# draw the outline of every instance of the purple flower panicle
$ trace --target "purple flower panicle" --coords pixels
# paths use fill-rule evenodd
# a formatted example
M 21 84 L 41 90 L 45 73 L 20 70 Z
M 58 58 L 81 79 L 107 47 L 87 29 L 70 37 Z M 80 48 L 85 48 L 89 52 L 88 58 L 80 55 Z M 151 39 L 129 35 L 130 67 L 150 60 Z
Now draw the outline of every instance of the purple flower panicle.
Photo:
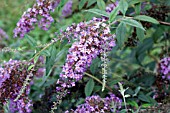
M 117 97 L 113 94 L 110 94 L 110 96 L 105 98 L 101 98 L 101 97 L 97 95 L 98 96 L 94 96 L 88 97 L 85 99 L 85 103 L 77 106 L 77 107 L 74 111 L 73 109 L 65 111 L 65 113 L 103 113 L 118 112 L 118 111 L 121 107 L 122 100 Z
M 68 88 L 75 86 L 75 82 L 81 80 L 83 76 L 84 73 L 91 64 L 93 59 L 94 59 L 104 51 L 109 51 L 116 45 L 115 42 L 115 35 L 112 35 L 110 32 L 109 26 L 108 26 L 104 23 L 105 21 L 104 19 L 94 18 L 92 18 L 94 19 L 88 22 L 82 22 L 76 25 L 74 24 L 67 28 L 66 31 L 61 33 L 62 35 L 57 36 L 62 39 L 65 38 L 67 38 L 70 42 L 71 40 L 75 41 L 72 45 L 68 52 L 68 53 L 65 65 L 64 65 L 61 73 L 60 74 L 60 79 L 58 80 L 56 89 L 58 94 L 60 95 L 61 92 Z
M 9 106 L 10 110 L 11 113 L 17 113 L 15 112 L 24 113 L 31 113 L 32 112 L 30 108 L 31 107 L 33 106 L 32 101 L 27 98 L 29 97 L 24 97 L 26 98 L 22 98 L 15 102 L 13 99 L 10 99 L 9 103 L 10 102 Z
M 24 13 L 21 18 L 17 24 L 17 26 L 14 30 L 14 37 L 21 36 L 19 37 L 24 37 L 24 35 L 34 29 L 34 25 L 37 23 L 40 28 L 44 30 L 48 30 L 51 24 L 54 20 L 50 14 L 50 11 L 54 11 L 55 7 L 59 4 L 60 0 L 52 0 L 54 1 L 46 0 L 37 0 L 37 3 L 34 4 L 32 8 L 30 8 L 25 12 Z M 42 18 L 39 21 L 38 18 L 39 14 Z
M 4 104 L 6 104 L 6 100 L 10 100 L 10 109 L 12 113 L 17 113 L 15 112 L 23 113 L 27 113 L 31 112 L 30 108 L 29 107 L 33 105 L 30 102 L 32 101 L 28 99 L 28 95 L 30 90 L 30 85 L 27 85 L 25 91 L 21 94 L 20 98 L 16 101 L 15 100 L 18 96 L 19 94 L 20 96 L 20 91 L 23 86 L 25 80 L 30 73 L 32 73 L 32 72 L 27 70 L 29 65 L 32 65 L 28 62 L 24 61 L 13 60 L 9 60 L 9 61 L 4 63 L 2 67 L 0 67 L 0 102 Z
M 162 59 L 161 60 L 159 66 L 159 70 L 162 75 L 162 78 L 165 79 L 165 78 L 170 80 L 170 57 L 166 57 Z
M 62 16 L 66 17 L 72 14 L 72 8 L 73 2 L 74 1 L 70 0 L 64 5 L 62 12 Z

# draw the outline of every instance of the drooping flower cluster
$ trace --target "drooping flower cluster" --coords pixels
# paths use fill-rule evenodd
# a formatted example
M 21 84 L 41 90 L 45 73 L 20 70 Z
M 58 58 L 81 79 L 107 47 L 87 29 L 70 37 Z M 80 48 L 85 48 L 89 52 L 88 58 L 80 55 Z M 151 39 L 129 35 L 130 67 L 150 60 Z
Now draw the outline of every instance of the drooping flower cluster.
M 9 104 L 10 112 L 12 113 L 16 113 L 17 110 L 19 113 L 31 113 L 31 109 L 30 109 L 33 105 L 32 106 L 32 101 L 27 98 L 29 97 L 24 97 L 26 98 L 22 98 L 15 102 L 13 99 L 10 99 Z
M 54 20 L 50 14 L 50 11 L 54 11 L 55 7 L 59 4 L 60 0 L 52 0 L 54 1 L 48 0 L 37 0 L 37 3 L 34 4 L 32 8 L 30 8 L 25 12 L 24 13 L 21 18 L 17 24 L 17 26 L 14 30 L 14 37 L 21 36 L 19 37 L 24 37 L 24 35 L 34 29 L 34 26 L 37 22 L 39 26 L 39 27 L 44 30 L 48 30 L 51 24 Z M 38 18 L 39 14 L 42 18 L 39 21 Z
M 68 0 L 68 1 L 64 6 L 62 12 L 62 16 L 66 17 L 72 14 L 72 9 L 73 1 L 72 0 Z
M 75 86 L 75 82 L 81 80 L 85 71 L 91 64 L 93 59 L 94 59 L 104 51 L 104 47 L 105 49 L 105 51 L 110 51 L 115 45 L 115 38 L 114 40 L 115 35 L 112 35 L 110 32 L 109 26 L 108 26 L 104 23 L 105 21 L 104 19 L 92 18 L 94 19 L 88 22 L 82 22 L 76 25 L 74 24 L 67 28 L 65 32 L 64 33 L 63 31 L 61 36 L 57 36 L 60 37 L 62 39 L 66 37 L 67 39 L 68 37 L 69 42 L 71 41 L 71 37 L 74 37 L 72 38 L 75 42 L 72 45 L 68 52 L 66 62 L 61 73 L 60 74 L 60 79 L 58 80 L 56 89 L 58 94 L 59 93 L 65 91 L 65 89 Z M 103 46 L 106 44 L 107 44 L 107 46 Z M 62 97 L 60 96 L 59 96 L 60 98 Z
M 170 88 L 170 57 L 165 57 L 161 59 L 158 65 L 158 70 L 157 68 L 158 74 L 159 76 L 154 75 L 156 76 L 156 80 L 155 83 L 156 87 L 153 87 L 153 91 L 154 93 L 153 97 L 156 101 L 160 103 L 164 101 L 165 99 L 166 101 L 169 94 L 170 96 L 169 86 Z
M 162 79 L 166 78 L 170 80 L 170 57 L 166 57 L 162 59 L 161 60 L 161 61 L 159 65 L 159 70 L 161 74 L 163 74 L 162 78 L 164 78 Z
M 110 97 L 102 98 L 99 96 L 94 96 L 88 97 L 85 99 L 85 103 L 80 105 L 74 110 L 72 109 L 68 111 L 68 110 L 64 113 L 88 113 L 86 112 L 91 113 L 109 113 L 114 112 L 114 113 L 118 111 L 121 107 L 122 100 L 117 97 L 113 94 L 110 94 Z
M 0 41 L 2 38 L 6 38 L 7 40 L 8 36 L 4 30 L 0 28 Z
M 33 77 L 28 75 L 32 75 L 32 70 L 28 71 L 28 66 L 32 64 L 30 63 L 25 61 L 11 60 L 7 61 L 9 62 L 4 63 L 2 67 L 0 67 L 0 102 L 4 104 L 6 104 L 6 100 L 10 100 L 10 105 L 11 105 L 10 109 L 12 113 L 17 113 L 15 112 L 24 113 L 28 113 L 31 111 L 29 107 L 33 105 L 29 102 L 32 102 L 28 99 L 29 89 L 30 91 L 30 86 L 28 83 L 31 79 Z M 27 83 L 24 82 L 27 80 Z M 23 87 L 24 85 L 24 89 Z

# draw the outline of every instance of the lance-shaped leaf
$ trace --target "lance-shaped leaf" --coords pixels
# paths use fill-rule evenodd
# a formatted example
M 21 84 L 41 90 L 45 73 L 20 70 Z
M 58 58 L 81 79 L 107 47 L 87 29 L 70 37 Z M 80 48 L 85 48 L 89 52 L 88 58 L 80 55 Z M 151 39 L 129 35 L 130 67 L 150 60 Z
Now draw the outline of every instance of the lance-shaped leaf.
M 143 24 L 141 24 L 137 21 L 130 18 L 124 18 L 126 19 L 122 19 L 122 20 L 124 23 L 129 25 L 132 26 L 139 28 L 145 31 L 145 30 L 142 25 Z
M 155 24 L 159 24 L 159 22 L 155 19 L 151 17 L 144 15 L 140 15 L 136 16 L 133 18 L 138 20 L 150 22 Z
M 55 46 L 53 45 L 49 48 L 50 56 L 46 57 L 46 66 L 45 64 L 46 68 L 46 75 L 47 75 L 52 71 L 50 71 L 52 68 L 55 62 L 54 62 L 56 58 L 57 51 Z
M 107 17 L 109 17 L 109 13 L 108 15 L 105 11 L 97 9 L 88 9 L 90 10 L 85 10 L 85 11 L 93 13 L 99 15 Z
M 79 9 L 82 9 L 85 4 L 87 1 L 88 0 L 81 0 L 79 4 Z
M 94 87 L 94 83 L 93 79 L 90 79 L 87 83 L 85 87 L 85 93 L 86 97 L 91 95 L 92 92 Z
M 121 22 L 116 30 L 116 36 L 117 42 L 119 47 L 122 47 L 125 41 L 126 30 L 126 26 L 124 22 Z
M 119 9 L 118 5 L 110 14 L 109 17 L 110 22 L 113 22 L 115 19 L 118 13 Z
M 137 28 L 136 30 L 137 36 L 140 41 L 143 41 L 144 37 L 144 31 L 141 29 Z
M 37 45 L 36 40 L 30 36 L 26 34 L 25 37 L 29 44 L 32 46 L 36 47 Z
M 127 0 L 127 1 L 129 5 L 130 6 L 136 4 L 140 2 L 145 2 L 150 0 Z
M 97 0 L 97 4 L 100 10 L 105 10 L 105 6 L 106 8 L 105 3 L 103 0 L 102 0 Z
M 120 0 L 119 4 L 120 10 L 123 14 L 124 16 L 128 8 L 128 4 L 126 0 Z
M 97 1 L 95 0 L 88 0 L 87 9 L 89 7 Z

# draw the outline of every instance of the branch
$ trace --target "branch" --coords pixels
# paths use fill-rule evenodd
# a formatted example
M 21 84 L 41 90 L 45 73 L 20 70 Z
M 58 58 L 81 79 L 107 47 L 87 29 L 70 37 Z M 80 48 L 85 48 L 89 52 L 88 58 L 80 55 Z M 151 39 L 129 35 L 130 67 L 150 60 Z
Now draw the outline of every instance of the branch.
M 159 23 L 163 25 L 170 26 L 170 23 L 161 21 L 158 21 Z
M 30 61 L 37 57 L 39 54 L 40 56 L 40 53 L 49 47 L 49 46 L 58 41 L 58 39 L 56 40 L 52 39 L 54 40 L 50 40 L 52 41 L 49 43 L 37 53 L 34 55 L 35 56 L 28 61 Z
M 86 75 L 92 78 L 98 82 L 103 85 L 103 82 L 99 80 L 99 79 L 94 76 L 90 74 L 85 72 L 85 76 Z M 107 89 L 111 92 L 113 93 L 114 91 L 115 94 L 119 94 L 119 92 L 118 91 L 113 89 L 107 85 L 105 85 L 106 89 Z
M 85 76 L 86 75 L 92 78 L 98 82 L 103 85 L 103 82 L 101 81 L 97 78 L 90 74 L 85 72 Z M 113 92 L 112 88 L 110 88 L 110 87 L 106 85 L 105 87 L 110 91 Z

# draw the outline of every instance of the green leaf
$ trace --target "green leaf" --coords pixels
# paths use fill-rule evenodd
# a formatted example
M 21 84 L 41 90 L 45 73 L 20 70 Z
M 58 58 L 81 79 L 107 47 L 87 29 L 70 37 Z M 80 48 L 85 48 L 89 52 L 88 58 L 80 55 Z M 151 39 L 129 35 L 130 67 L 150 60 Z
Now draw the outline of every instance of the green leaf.
M 109 17 L 109 21 L 112 22 L 114 21 L 118 13 L 119 9 L 118 5 L 110 14 Z
M 68 50 L 65 48 L 62 49 L 62 50 L 57 53 L 56 57 L 55 62 L 58 62 L 63 56 L 63 54 L 67 53 Z
M 101 85 L 97 86 L 95 84 L 94 89 L 94 90 L 92 91 L 97 92 L 101 91 L 102 87 L 100 86 Z
M 116 2 L 116 0 L 111 0 L 112 2 Z
M 158 104 L 157 103 L 153 98 L 146 94 L 144 94 L 143 92 L 139 94 L 138 99 L 142 100 L 142 101 L 150 103 L 154 105 Z
M 18 47 L 17 49 L 18 51 L 22 51 L 28 47 L 25 46 L 23 47 Z
M 155 43 L 156 42 L 158 41 L 156 40 L 160 40 L 159 39 L 162 35 L 164 31 L 165 30 L 161 27 L 158 27 L 152 35 L 152 37 Z
M 88 9 L 90 10 L 85 10 L 86 12 L 90 12 L 95 14 L 107 17 L 109 17 L 109 14 L 108 14 L 104 11 L 97 9 Z
M 121 78 L 117 77 L 115 78 L 111 81 L 109 82 L 110 81 L 107 82 L 109 86 L 113 86 L 122 80 Z
M 105 6 L 106 8 L 105 3 L 103 0 L 102 0 L 97 0 L 97 4 L 100 10 L 105 10 Z
M 133 94 L 133 96 L 137 96 L 137 95 L 141 88 L 139 85 L 135 90 L 135 94 Z
M 122 47 L 125 41 L 126 33 L 126 25 L 122 22 L 121 22 L 116 30 L 116 37 L 118 45 L 120 48 Z
M 28 71 L 29 71 L 36 65 L 33 64 L 28 67 Z
M 138 39 L 142 42 L 144 38 L 144 31 L 142 29 L 138 28 L 136 28 L 136 31 Z
M 50 56 L 46 57 L 46 65 L 45 63 L 46 69 L 46 75 L 48 75 L 49 74 L 51 69 L 53 66 L 55 62 L 53 61 L 55 61 L 57 52 L 55 46 L 53 45 L 49 48 Z
M 52 71 L 52 68 L 55 63 L 55 59 L 57 58 L 57 51 L 54 45 L 53 45 L 49 48 L 50 56 L 47 56 L 46 59 L 45 68 L 46 66 L 46 71 L 45 76 L 42 77 L 42 81 L 39 85 L 39 87 L 43 85 L 46 81 Z
M 131 100 L 133 101 L 130 101 L 126 102 L 132 106 L 136 107 L 137 109 L 139 107 L 137 103 L 138 102 Z
M 152 48 L 153 44 L 153 39 L 151 38 L 147 38 L 142 41 L 144 42 L 139 45 L 138 46 L 136 49 L 136 53 L 139 57 L 139 55 L 144 53 Z M 149 79 L 145 77 L 147 80 Z M 150 81 L 150 83 L 151 83 L 151 82 Z
M 96 2 L 98 1 L 96 0 L 88 0 L 87 9 L 89 7 Z
M 39 57 L 40 56 L 36 56 L 34 59 L 34 64 L 38 61 Z
M 122 109 L 119 113 L 127 113 L 127 110 L 126 109 Z
M 49 56 L 50 56 L 50 54 L 49 50 L 45 50 L 41 52 L 40 55 Z
M 75 101 L 77 101 L 75 105 L 76 106 L 77 106 L 83 103 L 84 102 L 84 98 L 81 98 L 81 97 L 77 100 Z
M 141 3 L 140 3 L 136 5 L 135 6 L 135 10 L 136 14 L 138 14 L 139 15 L 141 11 Z
M 93 73 L 91 74 L 95 74 L 95 73 L 99 67 L 100 62 L 100 58 L 96 57 L 98 58 L 96 58 L 92 60 L 92 64 L 90 66 L 90 71 Z
M 123 14 L 125 17 L 125 14 L 128 8 L 128 4 L 126 0 L 120 0 L 119 4 L 120 10 Z
M 139 99 L 145 102 L 150 102 L 150 101 L 147 96 L 142 93 L 138 96 Z
M 150 0 L 128 0 L 129 7 L 130 6 L 140 2 L 145 2 Z
M 25 37 L 28 42 L 30 45 L 35 47 L 36 46 L 37 46 L 35 39 L 34 39 L 30 36 L 26 34 Z
M 93 79 L 90 79 L 87 83 L 85 87 L 85 93 L 86 97 L 91 95 L 92 92 L 94 87 L 94 83 Z
M 121 20 L 123 21 L 123 22 L 131 26 L 133 26 L 141 29 L 145 31 L 145 30 L 142 25 L 143 24 L 141 24 L 137 21 L 132 19 L 126 18 Z
M 129 6 L 130 6 L 135 4 L 141 2 L 140 0 L 131 0 L 128 2 Z
M 157 104 L 156 100 L 154 100 L 151 96 L 147 95 L 148 100 L 149 98 L 150 103 L 152 103 L 152 105 L 156 105 Z
M 150 22 L 155 24 L 159 24 L 159 22 L 155 19 L 151 17 L 144 15 L 140 15 L 136 16 L 133 18 L 138 20 Z
M 79 10 L 81 10 L 87 1 L 88 0 L 81 0 L 79 4 Z
M 147 104 L 149 103 L 145 104 L 142 104 L 142 108 L 147 108 L 153 105 L 151 104 Z

